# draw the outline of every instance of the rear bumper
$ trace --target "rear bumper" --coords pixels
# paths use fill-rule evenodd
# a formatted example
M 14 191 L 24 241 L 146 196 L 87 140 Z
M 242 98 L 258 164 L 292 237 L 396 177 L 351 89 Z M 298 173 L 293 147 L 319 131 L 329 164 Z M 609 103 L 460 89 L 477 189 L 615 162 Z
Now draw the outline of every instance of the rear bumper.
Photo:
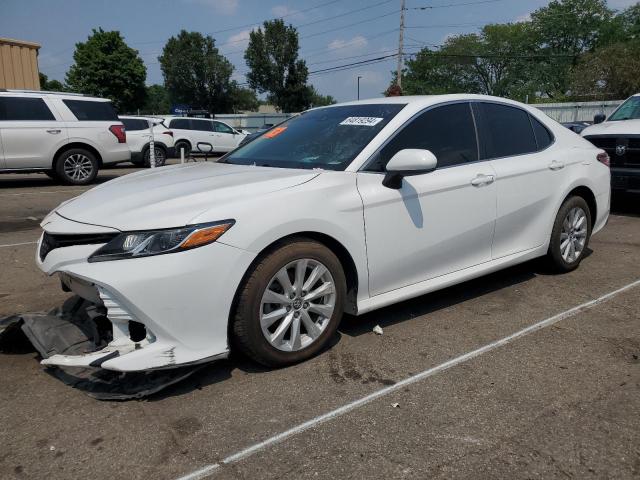
M 640 168 L 615 167 L 611 167 L 611 186 L 612 190 L 636 193 L 640 193 Z
M 100 152 L 102 160 L 102 164 L 105 165 L 114 164 L 122 162 L 126 162 L 130 161 L 131 157 L 131 153 L 126 143 L 122 144 L 118 144 L 118 147 L 103 151 Z
M 89 263 L 87 259 L 100 245 L 78 245 L 53 249 L 42 261 L 36 253 L 36 264 L 48 275 L 58 274 L 63 284 L 78 295 L 106 309 L 106 316 L 113 326 L 113 340 L 102 350 L 74 356 L 55 355 L 41 362 L 47 365 L 72 366 L 98 366 L 106 369 L 125 372 L 167 368 L 225 358 L 228 353 L 228 320 L 234 295 L 244 273 L 254 257 L 252 253 L 220 243 L 214 243 L 203 247 L 183 252 L 136 259 Z M 145 339 L 133 338 L 129 331 L 130 321 L 144 325 L 146 334 Z

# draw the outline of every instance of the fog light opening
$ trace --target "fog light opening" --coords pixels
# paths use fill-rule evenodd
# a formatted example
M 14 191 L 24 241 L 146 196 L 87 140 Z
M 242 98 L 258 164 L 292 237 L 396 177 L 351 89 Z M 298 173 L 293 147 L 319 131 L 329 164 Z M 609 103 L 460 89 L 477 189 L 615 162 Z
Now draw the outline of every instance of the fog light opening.
M 129 336 L 132 341 L 137 343 L 143 341 L 147 336 L 147 331 L 145 325 L 139 322 L 133 321 L 129 321 L 128 325 L 129 329 Z

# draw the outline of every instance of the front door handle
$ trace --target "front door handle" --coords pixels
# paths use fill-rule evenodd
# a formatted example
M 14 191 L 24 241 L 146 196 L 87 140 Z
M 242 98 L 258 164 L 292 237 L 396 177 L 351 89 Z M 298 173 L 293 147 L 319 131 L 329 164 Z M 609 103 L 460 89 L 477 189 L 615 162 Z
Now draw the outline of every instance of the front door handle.
M 566 165 L 562 162 L 555 160 L 550 163 L 548 168 L 551 170 L 555 171 L 563 169 L 565 166 Z
M 495 178 L 494 175 L 488 175 L 480 174 L 475 177 L 475 178 L 471 180 L 471 185 L 478 187 L 484 185 L 488 185 L 494 182 Z
M 48 133 L 53 134 L 57 134 L 61 133 L 61 130 L 59 129 L 50 129 L 46 130 L 47 132 Z

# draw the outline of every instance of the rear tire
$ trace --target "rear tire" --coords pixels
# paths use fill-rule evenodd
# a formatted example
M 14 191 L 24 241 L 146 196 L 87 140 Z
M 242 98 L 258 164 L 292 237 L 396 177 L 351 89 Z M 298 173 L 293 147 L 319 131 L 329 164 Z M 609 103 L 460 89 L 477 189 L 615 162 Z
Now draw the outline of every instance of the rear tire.
M 87 185 L 94 181 L 98 173 L 99 166 L 94 154 L 84 149 L 78 148 L 75 148 L 62 152 L 59 156 L 56 162 L 55 169 L 56 175 L 62 183 L 73 185 Z
M 292 242 L 283 244 L 260 260 L 253 268 L 240 288 L 232 321 L 232 334 L 235 345 L 255 361 L 269 367 L 280 367 L 301 362 L 317 354 L 335 333 L 343 313 L 343 307 L 346 295 L 346 280 L 340 261 L 327 247 L 313 240 L 301 238 Z
M 558 212 L 553 228 L 546 260 L 554 270 L 561 273 L 569 272 L 576 269 L 584 257 L 590 239 L 592 228 L 591 213 L 587 203 L 582 197 L 572 196 L 565 200 Z
M 184 157 L 187 158 L 191 153 L 191 145 L 186 141 L 183 140 L 181 141 L 176 142 L 175 147 L 175 151 L 178 158 L 180 158 L 180 150 L 184 148 Z
M 163 147 L 159 146 L 154 146 L 155 156 L 155 163 L 156 167 L 161 167 L 165 165 L 167 156 L 166 151 Z M 144 166 L 149 168 L 151 166 L 150 161 L 150 148 L 148 147 L 144 150 L 143 155 L 144 160 L 143 162 Z

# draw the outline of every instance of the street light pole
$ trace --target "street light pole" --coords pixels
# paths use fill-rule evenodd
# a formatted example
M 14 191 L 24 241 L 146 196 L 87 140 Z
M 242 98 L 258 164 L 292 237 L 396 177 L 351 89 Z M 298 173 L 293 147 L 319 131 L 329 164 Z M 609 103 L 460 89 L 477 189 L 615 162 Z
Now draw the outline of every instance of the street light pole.
M 360 97 L 360 79 L 363 77 L 361 76 L 357 76 L 357 98 L 359 101 Z

